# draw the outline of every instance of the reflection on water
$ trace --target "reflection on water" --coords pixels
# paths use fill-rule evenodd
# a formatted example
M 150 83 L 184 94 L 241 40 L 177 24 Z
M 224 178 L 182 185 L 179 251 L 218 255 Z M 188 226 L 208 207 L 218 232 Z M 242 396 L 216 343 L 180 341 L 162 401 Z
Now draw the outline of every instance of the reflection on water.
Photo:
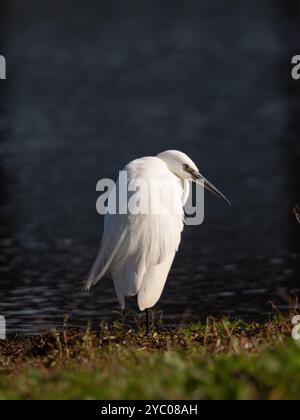
M 288 296 L 299 293 L 299 227 L 291 213 L 299 184 L 299 87 L 290 81 L 289 50 L 297 46 L 295 24 L 283 2 L 272 3 L 272 10 L 256 1 L 238 6 L 224 6 L 224 10 L 195 2 L 166 2 L 155 11 L 135 1 L 130 11 L 124 6 L 102 6 L 95 0 L 92 10 L 75 5 L 68 9 L 67 3 L 47 9 L 47 0 L 42 7 L 34 0 L 24 3 L 13 0 L 7 12 L 0 15 L 6 22 L 3 47 L 9 64 L 7 85 L 1 83 L 0 156 L 0 259 L 1 291 L 0 314 L 5 315 L 10 331 L 34 333 L 61 324 L 64 314 L 68 314 L 70 326 L 85 326 L 89 319 L 95 324 L 104 319 L 115 319 L 118 308 L 111 281 L 105 279 L 88 297 L 81 294 L 82 283 L 94 259 L 100 237 L 102 221 L 95 210 L 97 180 L 102 177 L 116 177 L 118 169 L 135 157 L 155 154 L 167 148 L 180 148 L 199 163 L 201 171 L 226 193 L 233 205 L 231 210 L 212 197 L 206 197 L 206 222 L 201 227 L 187 227 L 165 291 L 157 309 L 162 310 L 167 323 L 227 314 L 255 318 L 267 318 L 272 300 L 281 310 L 288 310 Z M 129 308 L 137 309 L 132 299 Z

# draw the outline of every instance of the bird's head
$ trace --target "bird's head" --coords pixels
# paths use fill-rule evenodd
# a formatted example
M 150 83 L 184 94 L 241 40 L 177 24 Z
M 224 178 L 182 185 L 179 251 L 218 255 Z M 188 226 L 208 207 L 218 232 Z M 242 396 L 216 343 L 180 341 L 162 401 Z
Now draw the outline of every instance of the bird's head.
M 164 161 L 167 166 L 169 170 L 182 180 L 188 180 L 193 181 L 201 185 L 215 195 L 223 200 L 229 205 L 231 205 L 229 200 L 212 184 L 202 175 L 196 165 L 187 155 L 182 152 L 174 150 L 168 150 L 157 155 L 157 157 Z

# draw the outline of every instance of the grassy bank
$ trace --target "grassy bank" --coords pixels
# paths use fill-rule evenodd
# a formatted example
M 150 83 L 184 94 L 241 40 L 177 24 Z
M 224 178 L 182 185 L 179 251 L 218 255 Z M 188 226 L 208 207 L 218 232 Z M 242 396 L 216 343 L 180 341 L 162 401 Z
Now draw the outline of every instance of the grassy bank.
M 146 338 L 142 330 L 125 330 L 117 323 L 112 326 L 102 324 L 97 333 L 87 331 L 81 332 L 66 329 L 60 333 L 55 331 L 39 337 L 9 339 L 0 342 L 0 399 L 213 399 L 300 399 L 300 347 L 291 337 L 292 324 L 291 319 L 277 316 L 271 321 L 262 325 L 240 321 L 218 320 L 209 320 L 203 324 L 192 324 L 186 328 L 156 332 Z

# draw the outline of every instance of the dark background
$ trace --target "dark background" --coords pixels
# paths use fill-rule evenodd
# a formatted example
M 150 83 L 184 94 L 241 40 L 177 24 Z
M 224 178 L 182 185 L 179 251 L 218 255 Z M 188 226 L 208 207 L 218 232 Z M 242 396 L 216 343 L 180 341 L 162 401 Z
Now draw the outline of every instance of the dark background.
M 202 172 L 232 200 L 232 209 L 226 208 L 223 203 L 207 195 L 205 223 L 199 227 L 187 227 L 163 296 L 156 308 L 163 311 L 166 324 L 227 314 L 258 319 L 266 318 L 272 309 L 268 302 L 272 301 L 282 310 L 287 310 L 289 296 L 299 295 L 299 228 L 292 212 L 294 203 L 299 200 L 300 152 L 299 142 L 300 126 L 300 83 L 291 79 L 291 57 L 300 53 L 298 1 L 178 1 L 60 1 L 8 0 L 0 2 L 0 53 L 7 58 L 7 80 L 0 83 L 0 314 L 5 315 L 10 331 L 34 333 L 61 324 L 63 315 L 68 313 L 71 326 L 85 326 L 88 320 L 97 323 L 104 319 L 115 319 L 118 307 L 111 280 L 105 280 L 88 296 L 81 295 L 81 288 L 97 251 L 102 229 L 102 220 L 95 210 L 97 180 L 103 177 L 116 178 L 119 169 L 135 157 L 153 155 L 170 148 L 184 151 L 198 164 Z M 130 307 L 136 309 L 133 298 Z

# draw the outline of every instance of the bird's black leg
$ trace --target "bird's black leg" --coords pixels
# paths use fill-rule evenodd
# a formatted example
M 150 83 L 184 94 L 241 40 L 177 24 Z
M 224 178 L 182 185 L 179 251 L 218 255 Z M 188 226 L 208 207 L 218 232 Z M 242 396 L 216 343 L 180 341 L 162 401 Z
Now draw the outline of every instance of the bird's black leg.
M 149 313 L 149 309 L 147 308 L 145 312 L 146 318 L 146 335 L 149 335 L 150 333 L 150 324 Z

